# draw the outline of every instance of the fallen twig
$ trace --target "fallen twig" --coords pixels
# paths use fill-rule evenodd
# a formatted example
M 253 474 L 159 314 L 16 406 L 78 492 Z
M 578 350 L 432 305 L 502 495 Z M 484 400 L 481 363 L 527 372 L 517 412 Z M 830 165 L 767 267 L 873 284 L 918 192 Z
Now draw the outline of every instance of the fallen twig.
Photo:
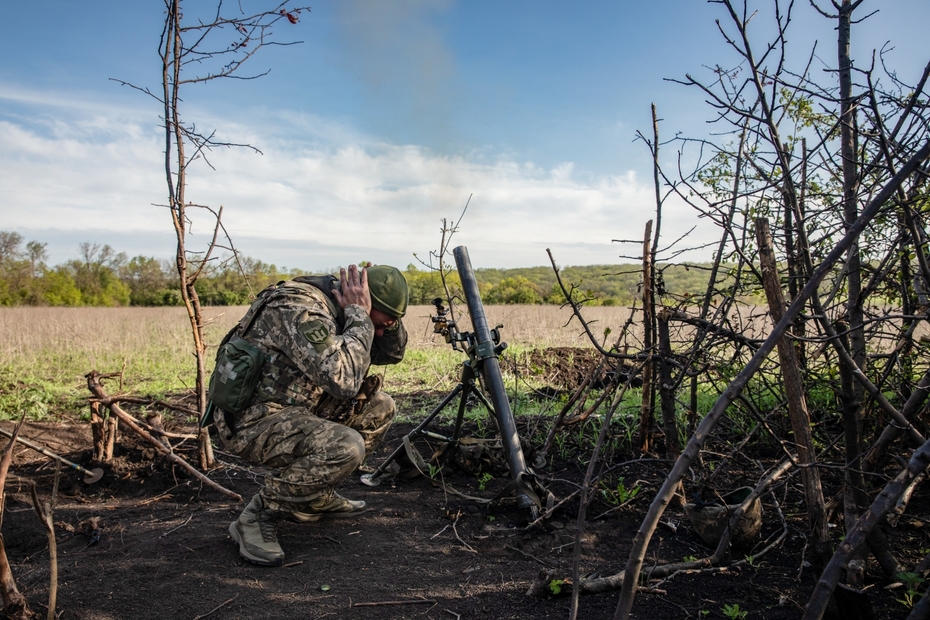
M 98 402 L 108 407 L 113 404 L 126 403 L 130 404 L 153 405 L 187 414 L 194 417 L 199 418 L 199 414 L 195 411 L 189 408 L 167 402 L 167 401 L 125 396 L 110 396 L 90 399 L 91 402 Z
M 152 498 L 150 498 L 139 503 L 139 506 L 144 506 L 164 499 L 168 499 L 174 496 L 167 492 Z
M 192 514 L 188 516 L 186 521 L 180 525 L 160 535 L 160 538 L 163 538 L 167 536 L 171 533 L 180 529 L 188 524 L 194 515 Z
M 453 530 L 455 534 L 456 539 L 469 551 L 477 554 L 478 552 L 464 541 L 459 535 L 457 531 L 456 525 L 458 520 L 462 514 L 460 510 L 456 515 L 455 519 L 452 525 Z
M 699 574 L 722 573 L 729 572 L 729 566 L 709 566 L 703 568 L 685 569 L 677 570 L 665 576 L 662 580 L 655 584 L 655 587 L 661 586 L 667 583 L 679 575 L 692 575 Z M 641 589 L 641 591 L 654 591 L 652 590 Z
M 630 498 L 626 501 L 603 512 L 592 518 L 592 520 L 597 520 L 607 515 L 623 508 L 627 506 L 635 500 L 639 495 L 638 493 L 636 496 Z M 640 481 L 639 480 L 629 488 L 636 488 L 636 487 Z
M 200 620 L 209 616 L 225 606 L 233 602 L 240 594 L 236 594 L 235 596 L 222 603 L 216 607 L 204 614 L 196 616 L 193 620 Z
M 354 603 L 351 607 L 364 607 L 385 606 L 400 605 L 423 604 L 437 604 L 437 601 L 433 599 L 419 599 L 417 600 L 393 601 L 365 602 L 359 603 Z
M 539 523 L 552 514 L 558 508 L 580 493 L 581 489 L 579 489 L 566 496 L 565 498 L 554 505 L 551 510 L 546 511 L 536 519 L 523 528 L 528 530 Z
M 545 566 L 548 565 L 543 561 L 530 554 L 509 545 L 505 545 L 504 548 L 512 550 L 517 552 L 524 556 L 533 560 Z

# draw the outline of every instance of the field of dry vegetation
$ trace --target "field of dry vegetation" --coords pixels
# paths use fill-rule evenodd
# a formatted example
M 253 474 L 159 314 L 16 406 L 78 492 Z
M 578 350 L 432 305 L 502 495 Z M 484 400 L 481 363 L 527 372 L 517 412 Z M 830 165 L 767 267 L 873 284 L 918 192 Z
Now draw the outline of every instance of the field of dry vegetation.
M 71 390 L 84 397 L 84 375 L 93 369 L 103 373 L 123 372 L 125 389 L 145 394 L 180 393 L 193 384 L 194 371 L 188 319 L 181 307 L 80 308 L 15 307 L 0 309 L 0 370 L 3 381 L 38 390 L 33 396 L 42 400 L 47 393 L 50 404 Z M 548 305 L 515 306 L 487 306 L 488 321 L 492 325 L 503 324 L 503 339 L 515 350 L 554 347 L 583 347 L 591 346 L 577 321 L 569 322 L 571 311 Z M 428 366 L 430 376 L 435 378 L 437 364 L 441 377 L 450 382 L 462 357 L 434 333 L 429 318 L 434 311 L 433 306 L 411 306 L 405 319 L 410 338 L 411 359 L 395 368 L 387 369 L 390 377 L 402 385 L 420 383 L 418 374 Z M 207 343 L 213 348 L 247 309 L 243 307 L 209 307 L 205 309 Z M 619 307 L 595 307 L 586 312 L 596 331 L 608 326 L 616 333 L 629 316 L 629 310 Z M 461 323 L 465 331 L 472 328 L 466 317 Z M 212 349 L 207 358 L 212 362 Z

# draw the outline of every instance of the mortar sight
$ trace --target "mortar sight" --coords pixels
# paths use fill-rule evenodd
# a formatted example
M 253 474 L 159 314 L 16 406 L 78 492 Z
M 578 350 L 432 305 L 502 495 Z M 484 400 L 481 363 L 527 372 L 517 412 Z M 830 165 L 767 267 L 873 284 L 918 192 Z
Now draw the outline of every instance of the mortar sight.
M 444 307 L 442 298 L 435 298 L 432 302 L 436 309 L 436 316 L 430 317 L 434 325 L 434 333 L 441 334 L 445 337 L 446 342 L 454 342 L 455 322 L 447 319 L 447 309 Z

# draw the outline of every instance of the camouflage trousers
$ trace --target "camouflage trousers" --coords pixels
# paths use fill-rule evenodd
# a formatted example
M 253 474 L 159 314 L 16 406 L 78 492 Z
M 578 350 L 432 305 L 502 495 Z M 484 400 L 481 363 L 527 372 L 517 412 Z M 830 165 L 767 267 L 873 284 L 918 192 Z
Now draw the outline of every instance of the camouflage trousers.
M 260 493 L 269 508 L 288 512 L 304 509 L 315 501 L 331 493 L 340 482 L 351 474 L 363 463 L 365 456 L 376 448 L 390 427 L 396 410 L 393 399 L 383 391 L 377 391 L 360 410 L 351 412 L 341 423 L 325 419 L 326 410 L 316 416 L 309 407 L 261 403 L 250 408 L 249 417 L 262 416 L 257 422 L 231 433 L 220 411 L 214 417 L 221 441 L 228 451 L 249 461 L 279 469 L 276 474 L 266 476 Z

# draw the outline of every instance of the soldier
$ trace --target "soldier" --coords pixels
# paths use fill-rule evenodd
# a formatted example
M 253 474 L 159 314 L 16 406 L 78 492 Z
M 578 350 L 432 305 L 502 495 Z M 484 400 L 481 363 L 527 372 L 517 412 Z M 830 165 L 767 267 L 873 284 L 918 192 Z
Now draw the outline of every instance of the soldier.
M 402 361 L 408 337 L 401 320 L 409 303 L 407 284 L 399 269 L 377 265 L 360 270 L 353 264 L 338 277 L 301 277 L 272 286 L 261 293 L 235 331 L 237 335 L 264 355 L 256 385 L 244 408 L 236 412 L 216 408 L 212 418 L 225 449 L 249 461 L 278 468 L 228 529 L 243 558 L 258 565 L 280 566 L 286 556 L 277 540 L 276 523 L 284 518 L 299 522 L 313 522 L 322 518 L 353 517 L 365 511 L 366 503 L 341 497 L 334 488 L 359 467 L 387 432 L 396 410 L 392 398 L 381 390 L 381 376 L 367 376 L 370 365 L 394 364 Z M 221 371 L 219 362 L 210 389 Z

